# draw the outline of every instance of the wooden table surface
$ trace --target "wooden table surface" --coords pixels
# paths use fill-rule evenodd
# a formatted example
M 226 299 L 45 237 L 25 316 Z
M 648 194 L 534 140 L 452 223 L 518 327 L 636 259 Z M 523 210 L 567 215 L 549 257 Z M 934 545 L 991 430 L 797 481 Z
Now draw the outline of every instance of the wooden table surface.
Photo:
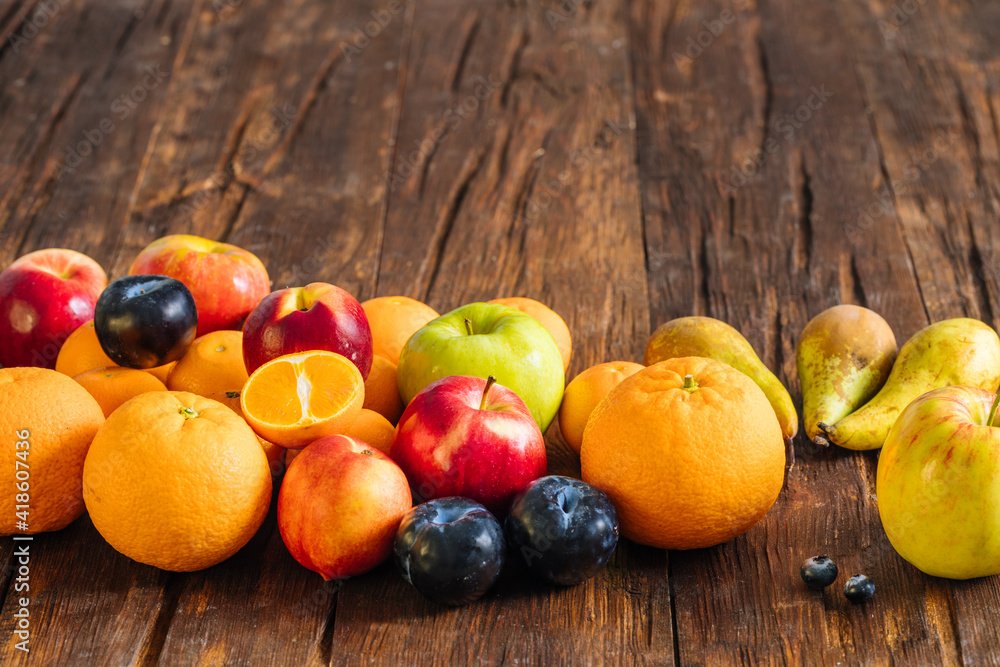
M 793 350 L 808 318 L 836 303 L 864 304 L 885 316 L 901 342 L 927 323 L 964 314 L 1000 326 L 1000 189 L 1000 4 L 991 0 L 551 0 L 0 0 L 0 266 L 33 249 L 62 245 L 90 254 L 118 278 L 141 247 L 165 233 L 190 232 L 243 245 L 264 259 L 276 287 L 331 281 L 360 298 L 403 293 L 444 311 L 473 300 L 520 294 L 543 300 L 566 319 L 576 343 L 569 377 L 600 360 L 641 360 L 649 332 L 664 321 L 685 314 L 711 315 L 737 326 L 800 400 Z M 13 541 L 1 540 L 0 662 L 38 665 L 399 663 L 912 664 L 1000 662 L 1000 577 L 956 583 L 923 575 L 896 555 L 880 527 L 874 490 L 877 453 L 815 448 L 800 434 L 790 446 L 785 488 L 767 518 L 743 536 L 711 549 L 668 553 L 623 542 L 606 570 L 585 584 L 563 590 L 534 585 L 512 570 L 482 601 L 454 610 L 421 599 L 388 565 L 337 586 L 298 566 L 281 543 L 272 512 L 255 539 L 233 559 L 203 572 L 172 574 L 132 562 L 106 545 L 87 518 L 32 543 L 30 655 L 14 649 Z M 868 573 L 878 586 L 874 600 L 852 607 L 835 586 L 822 593 L 806 591 L 797 572 L 805 557 L 833 556 L 845 574 Z M 554 427 L 547 433 L 551 471 L 578 475 L 579 464 Z

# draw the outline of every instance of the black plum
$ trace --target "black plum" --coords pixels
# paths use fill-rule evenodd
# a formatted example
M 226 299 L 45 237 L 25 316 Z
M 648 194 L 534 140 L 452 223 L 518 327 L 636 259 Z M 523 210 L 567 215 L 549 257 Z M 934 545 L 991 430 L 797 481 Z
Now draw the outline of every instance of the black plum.
M 854 604 L 861 603 L 869 599 L 874 595 L 875 589 L 874 583 L 865 574 L 861 574 L 851 577 L 846 583 L 844 589 L 844 594 L 847 599 Z
M 404 516 L 396 534 L 393 553 L 395 562 L 403 577 L 428 599 L 441 604 L 456 606 L 470 603 L 481 597 L 493 586 L 505 563 L 505 542 L 502 528 L 494 516 L 481 504 L 466 498 L 453 496 L 432 500 L 410 509 Z
M 505 531 L 512 552 L 524 562 L 530 571 L 549 582 L 561 585 L 574 585 L 592 577 L 606 565 L 617 544 L 619 532 L 617 513 L 613 504 L 604 492 L 582 481 L 562 476 L 547 476 L 529 483 L 514 498 L 505 522 Z
M 835 562 L 827 556 L 817 556 L 808 559 L 802 565 L 800 571 L 801 576 L 809 588 L 816 589 L 822 589 L 832 584 L 836 579 L 838 575 L 838 568 Z
M 198 318 L 194 299 L 187 287 L 178 280 L 163 275 L 134 275 L 121 278 L 109 284 L 99 297 L 95 307 L 94 325 L 98 339 L 105 353 L 118 365 L 141 369 L 153 368 L 180 359 L 196 335 Z

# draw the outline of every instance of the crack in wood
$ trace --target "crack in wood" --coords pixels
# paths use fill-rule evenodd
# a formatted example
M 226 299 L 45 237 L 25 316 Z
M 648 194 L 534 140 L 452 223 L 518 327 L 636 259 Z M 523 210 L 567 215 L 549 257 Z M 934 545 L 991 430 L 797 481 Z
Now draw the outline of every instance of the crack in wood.
M 108 58 L 108 63 L 101 78 L 102 81 L 107 81 L 116 68 L 120 63 L 120 56 L 126 44 L 133 33 L 141 18 L 134 13 L 130 17 L 121 33 L 115 43 Z
M 762 120 L 762 128 L 759 148 L 761 156 L 769 154 L 765 147 L 769 136 L 769 123 L 772 113 L 774 95 L 767 55 L 760 33 L 762 29 L 758 27 L 756 42 L 758 53 L 758 62 L 763 88 L 763 107 L 761 112 Z
M 460 179 L 454 195 L 448 205 L 442 224 L 442 230 L 439 234 L 437 242 L 433 244 L 436 249 L 434 253 L 434 265 L 430 273 L 422 298 L 425 302 L 429 300 L 429 295 L 436 281 L 444 256 L 448 240 L 454 228 L 455 222 L 472 181 L 479 172 L 485 160 L 485 156 L 492 145 L 492 141 L 478 151 L 472 165 Z
M 453 94 L 457 94 L 459 90 L 463 73 L 474 42 L 480 27 L 480 19 L 477 15 L 473 20 L 471 27 L 466 34 L 460 54 L 455 66 L 455 71 L 452 79 L 450 88 Z
M 518 188 L 513 199 L 514 203 L 515 219 L 524 219 L 526 215 L 526 210 L 535 186 L 539 174 L 541 170 L 542 161 L 555 128 L 550 128 L 546 133 L 543 139 L 540 149 L 536 151 L 535 156 L 524 178 Z
M 299 135 L 307 119 L 319 96 L 327 87 L 328 80 L 343 57 L 344 50 L 341 44 L 329 52 L 326 59 L 301 99 L 290 127 L 267 160 L 262 170 L 262 178 L 268 174 L 283 160 L 290 150 L 292 144 Z
M 5 229 L 13 218 L 25 195 L 28 191 L 33 178 L 50 146 L 69 108 L 78 96 L 90 73 L 90 69 L 84 69 L 76 78 L 69 91 L 57 105 L 45 124 L 43 132 L 38 143 L 38 147 L 27 163 L 22 182 L 15 190 L 11 198 L 7 216 L 0 219 L 0 229 Z M 37 206 L 33 206 L 31 212 L 18 241 L 15 257 L 22 254 L 28 235 L 38 211 Z
M 0 40 L 0 59 L 2 59 L 8 50 L 12 49 L 15 42 L 12 38 L 13 35 L 20 33 L 27 21 L 28 15 L 34 15 L 36 8 L 40 5 L 42 0 L 36 0 L 21 11 L 17 11 L 20 7 L 20 2 L 14 2 L 8 9 L 0 19 L 0 21 L 6 22 L 1 31 L 2 37 Z
M 511 90 L 516 79 L 523 53 L 527 47 L 530 41 L 530 37 L 528 29 L 522 25 L 520 32 L 520 39 L 512 55 L 506 77 L 504 78 L 500 98 L 500 107 L 507 110 L 509 95 Z

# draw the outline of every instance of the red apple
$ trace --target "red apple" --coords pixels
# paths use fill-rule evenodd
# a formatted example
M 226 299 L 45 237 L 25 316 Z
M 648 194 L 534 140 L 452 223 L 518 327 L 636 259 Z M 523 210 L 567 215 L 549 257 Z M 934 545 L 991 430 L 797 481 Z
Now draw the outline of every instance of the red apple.
M 303 449 L 288 467 L 280 489 L 277 506 L 278 527 L 286 547 L 301 565 L 322 575 L 325 580 L 357 575 L 372 569 L 387 559 L 391 553 L 396 530 L 404 514 L 413 504 L 405 475 L 395 463 L 381 452 L 352 437 L 336 435 L 318 439 Z
M 239 330 L 249 312 L 270 292 L 270 282 L 265 266 L 253 253 L 233 245 L 191 235 L 174 234 L 162 237 L 146 246 L 138 255 L 129 269 L 129 275 L 150 274 L 165 275 L 183 282 L 192 293 L 198 312 L 197 337 L 216 330 Z
M 65 340 L 75 329 L 93 318 L 96 301 L 108 282 L 105 272 L 98 263 L 86 255 L 67 249 L 50 248 L 29 253 L 10 264 L 0 275 L 0 365 L 7 367 L 30 366 L 53 368 L 60 348 Z
M 547 460 L 543 435 L 525 403 L 511 389 L 495 383 L 492 375 L 488 380 L 467 376 L 447 376 L 430 384 L 414 397 L 400 419 L 390 454 L 406 474 L 415 497 L 420 501 L 449 496 L 463 496 L 480 502 L 499 518 L 504 516 L 514 495 L 527 484 L 547 474 Z
M 264 363 L 282 355 L 313 350 L 326 350 L 338 353 L 349 359 L 357 366 L 363 377 L 367 378 L 372 363 L 373 349 L 372 335 L 366 315 L 358 301 L 344 290 L 331 284 L 316 282 L 303 287 L 287 288 L 273 292 L 260 301 L 248 317 L 243 328 L 243 353 L 247 372 L 251 374 Z

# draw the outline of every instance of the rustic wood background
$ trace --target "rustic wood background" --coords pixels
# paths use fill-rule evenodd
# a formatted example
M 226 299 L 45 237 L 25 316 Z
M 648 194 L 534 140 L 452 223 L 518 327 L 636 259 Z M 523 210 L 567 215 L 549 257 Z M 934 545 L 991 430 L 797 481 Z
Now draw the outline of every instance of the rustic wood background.
M 799 399 L 793 348 L 808 318 L 836 303 L 864 304 L 886 316 L 900 341 L 931 321 L 965 314 L 999 326 L 998 163 L 1000 156 L 1000 4 L 991 0 L 463 0 L 0 0 L 0 266 L 33 249 L 62 245 L 90 254 L 118 278 L 143 245 L 166 233 L 189 232 L 244 245 L 265 260 L 276 288 L 324 279 L 362 298 L 405 293 L 444 311 L 473 300 L 520 294 L 542 300 L 564 316 L 575 338 L 572 375 L 601 360 L 640 360 L 651 329 L 676 315 L 708 314 L 737 326 Z M 955 583 L 922 575 L 895 555 L 880 526 L 874 493 L 877 454 L 814 448 L 800 435 L 790 447 L 786 486 L 767 519 L 746 534 L 714 549 L 669 553 L 623 543 L 605 572 L 577 588 L 553 589 L 532 585 L 513 568 L 483 601 L 455 610 L 427 603 L 388 566 L 337 586 L 298 566 L 283 547 L 273 516 L 240 555 L 206 571 L 181 576 L 137 564 L 111 550 L 86 519 L 33 542 L 30 657 L 14 650 L 12 592 L 0 610 L 0 662 L 41 664 L 246 664 L 562 662 L 875 664 L 992 663 L 1000 661 L 1000 578 Z M 797 574 L 801 560 L 821 552 L 836 558 L 844 574 L 867 572 L 877 585 L 876 598 L 855 608 L 833 587 L 823 593 L 807 592 Z M 553 426 L 548 435 L 552 471 L 577 475 L 579 466 Z M 1 541 L 2 590 L 11 590 L 13 543 Z

